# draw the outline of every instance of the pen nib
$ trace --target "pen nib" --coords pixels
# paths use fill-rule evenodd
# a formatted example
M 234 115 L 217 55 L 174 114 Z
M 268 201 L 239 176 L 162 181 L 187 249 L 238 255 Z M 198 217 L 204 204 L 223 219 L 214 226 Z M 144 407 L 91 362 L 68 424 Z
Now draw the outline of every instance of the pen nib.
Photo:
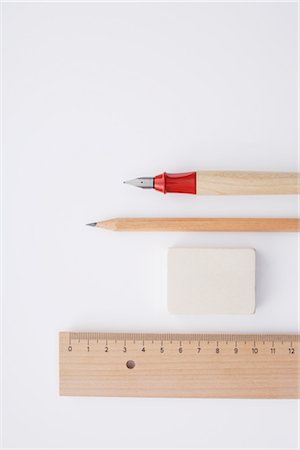
M 130 180 L 124 181 L 123 183 L 132 185 L 138 187 L 146 189 L 153 189 L 154 187 L 154 178 L 152 177 L 141 177 Z

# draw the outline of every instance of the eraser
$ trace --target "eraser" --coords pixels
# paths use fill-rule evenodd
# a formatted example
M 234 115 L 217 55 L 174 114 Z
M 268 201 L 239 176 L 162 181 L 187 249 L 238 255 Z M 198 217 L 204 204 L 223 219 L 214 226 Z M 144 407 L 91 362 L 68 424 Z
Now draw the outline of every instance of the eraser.
M 168 311 L 173 314 L 253 314 L 255 310 L 255 250 L 251 248 L 169 248 L 168 253 L 168 266 L 167 285 Z

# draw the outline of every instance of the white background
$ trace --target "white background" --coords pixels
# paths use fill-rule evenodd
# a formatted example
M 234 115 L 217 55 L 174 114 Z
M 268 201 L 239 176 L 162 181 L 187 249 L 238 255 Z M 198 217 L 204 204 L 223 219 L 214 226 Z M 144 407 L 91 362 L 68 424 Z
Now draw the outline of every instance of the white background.
M 121 183 L 125 179 L 168 172 L 196 170 L 260 170 L 297 171 L 297 3 L 127 3 L 3 3 L 3 180 L 4 242 L 3 350 L 3 444 L 5 448 L 204 448 L 299 448 L 297 401 L 171 399 L 65 398 L 58 396 L 58 330 L 88 331 L 277 332 L 296 333 L 299 314 L 297 300 L 297 234 L 220 233 L 216 234 L 160 233 L 121 234 L 86 227 L 85 223 L 112 217 L 199 216 L 250 216 L 291 217 L 297 215 L 297 199 L 292 197 L 207 198 L 143 191 Z M 167 313 L 165 291 L 166 249 L 173 246 L 252 247 L 257 250 L 257 310 L 254 316 L 172 316 Z

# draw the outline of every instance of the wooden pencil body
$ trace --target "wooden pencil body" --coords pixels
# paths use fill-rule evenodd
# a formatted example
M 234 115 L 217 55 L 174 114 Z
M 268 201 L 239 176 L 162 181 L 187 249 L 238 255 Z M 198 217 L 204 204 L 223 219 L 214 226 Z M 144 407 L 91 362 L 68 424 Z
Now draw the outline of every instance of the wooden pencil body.
M 293 232 L 300 231 L 300 220 L 296 218 L 118 218 L 96 223 L 99 228 L 106 228 L 115 231 L 145 231 L 152 232 L 156 231 L 175 232 Z

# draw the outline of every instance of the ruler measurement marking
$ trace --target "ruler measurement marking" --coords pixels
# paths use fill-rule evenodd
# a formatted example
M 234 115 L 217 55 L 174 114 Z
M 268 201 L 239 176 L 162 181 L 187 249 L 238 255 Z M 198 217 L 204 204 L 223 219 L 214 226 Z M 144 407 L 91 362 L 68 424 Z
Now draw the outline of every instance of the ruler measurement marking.
M 80 337 L 77 339 L 78 344 L 82 344 L 86 341 L 88 348 L 91 343 L 91 338 L 87 334 L 84 338 Z M 258 353 L 259 343 L 264 344 L 266 341 L 257 342 L 256 340 L 252 342 L 254 346 L 252 350 L 253 355 Z M 294 354 L 293 340 L 288 344 L 290 344 L 289 351 L 290 354 Z M 179 348 L 180 348 L 179 352 L 182 353 L 184 346 L 184 341 L 180 340 L 179 343 Z M 70 334 L 68 338 L 69 346 L 67 347 L 72 347 L 72 337 Z M 222 348 L 219 341 L 215 341 L 216 343 L 216 349 L 219 350 Z M 272 340 L 270 349 L 276 349 L 275 342 Z M 108 339 L 105 339 L 105 347 L 107 353 L 108 343 Z M 124 348 L 126 348 L 128 344 L 128 340 L 124 339 Z M 161 339 L 160 344 L 163 349 L 164 346 L 164 341 Z M 238 341 L 234 341 L 235 346 L 234 350 L 239 348 L 237 347 Z M 201 341 L 198 341 L 198 346 L 195 348 L 198 349 L 201 345 Z M 111 341 L 117 344 L 118 342 L 117 338 Z M 133 343 L 135 345 L 136 341 L 132 339 L 129 343 Z M 93 340 L 97 343 L 99 343 L 99 338 Z M 145 338 L 142 341 L 144 348 L 145 346 Z M 155 340 L 151 340 L 152 344 L 155 344 Z M 207 341 L 207 345 L 211 343 L 213 341 Z M 193 342 L 189 339 L 188 343 L 190 344 Z M 173 340 L 170 340 L 169 343 L 172 344 Z M 247 340 L 243 342 L 247 345 Z M 228 344 L 228 341 L 223 341 L 227 344 Z M 284 344 L 284 341 L 281 341 L 282 345 Z M 196 345 L 197 341 L 193 341 Z M 285 342 L 288 343 L 288 341 Z
M 113 337 L 115 337 L 114 341 L 116 345 L 118 341 L 118 333 L 105 333 L 104 335 L 100 333 L 72 333 L 68 333 L 68 351 L 72 351 L 72 341 L 77 340 L 78 344 L 82 344 L 84 341 L 87 342 L 87 351 L 90 351 L 91 340 L 94 340 L 98 345 L 100 337 L 105 338 L 105 352 L 108 353 L 108 341 L 110 337 L 113 342 Z M 256 355 L 258 354 L 260 344 L 265 345 L 266 340 L 270 341 L 271 345 L 270 350 L 271 354 L 275 355 L 276 351 L 275 341 L 284 345 L 291 336 L 289 335 L 284 336 L 272 335 L 255 335 L 256 339 L 253 340 L 253 346 L 252 353 Z M 219 338 L 216 342 L 216 337 L 217 338 L 221 337 L 223 343 L 228 344 L 228 340 L 236 339 L 236 335 L 210 335 L 215 341 L 217 346 L 216 353 L 220 354 L 221 347 Z M 183 353 L 184 349 L 184 342 L 182 336 L 190 338 L 184 340 L 189 342 L 189 344 L 196 343 L 199 335 L 179 335 L 174 335 L 180 338 L 179 343 L 180 346 L 179 353 Z M 145 335 L 148 338 L 147 334 L 129 334 L 130 341 L 135 345 L 137 337 L 142 340 L 144 348 L 145 344 Z M 292 335 L 292 339 L 288 341 L 290 345 L 288 352 L 291 356 L 296 353 L 293 346 L 295 341 L 299 341 L 299 335 Z M 171 345 L 172 343 L 172 334 L 161 334 L 160 337 L 168 337 Z M 195 353 L 200 353 L 201 348 L 200 347 L 202 341 L 198 340 L 198 348 L 195 349 Z M 238 354 L 237 340 L 233 343 L 235 344 L 234 353 Z M 161 338 L 161 346 L 163 349 L 162 353 L 169 349 L 164 349 L 164 340 Z M 207 339 L 207 345 L 211 344 L 212 339 Z M 127 344 L 126 338 L 124 340 L 124 348 Z M 155 340 L 156 339 L 151 339 L 152 344 L 155 344 Z M 249 337 L 246 335 L 239 335 L 239 337 Z M 247 344 L 248 340 L 244 340 L 244 343 Z M 124 352 L 128 351 L 125 347 Z M 155 335 L 151 335 L 152 338 Z
M 67 333 L 71 344 L 74 339 L 80 342 L 83 340 L 94 340 L 98 343 L 99 341 L 104 339 L 107 344 L 108 338 L 113 340 L 117 340 L 121 337 L 118 333 L 104 334 L 98 333 L 94 334 L 90 333 Z M 251 342 L 253 342 L 255 346 L 258 341 L 264 344 L 266 340 L 271 341 L 273 346 L 277 342 L 281 342 L 282 346 L 285 342 L 289 342 L 292 347 L 294 342 L 294 341 L 299 342 L 299 335 L 293 335 L 291 340 L 289 335 L 280 336 L 272 335 L 255 335 L 255 339 Z M 226 339 L 221 335 L 211 335 L 209 340 L 208 338 L 206 341 L 209 345 L 212 341 L 225 342 L 226 344 L 230 341 L 237 341 L 237 336 L 240 338 L 244 338 L 244 343 L 247 345 L 248 339 L 254 336 L 242 335 L 238 335 L 227 336 Z M 190 341 L 188 342 L 196 341 L 200 341 L 198 336 L 201 336 L 202 339 L 208 336 L 206 335 L 195 335 L 190 337 L 189 335 L 175 335 L 178 341 Z M 155 340 L 152 334 L 148 339 L 147 334 L 144 334 L 140 336 L 135 335 L 129 336 L 131 341 L 142 340 L 144 343 L 145 339 L 145 335 L 147 340 L 150 340 L 154 343 Z M 174 335 L 161 335 L 160 340 L 167 340 L 172 341 Z

